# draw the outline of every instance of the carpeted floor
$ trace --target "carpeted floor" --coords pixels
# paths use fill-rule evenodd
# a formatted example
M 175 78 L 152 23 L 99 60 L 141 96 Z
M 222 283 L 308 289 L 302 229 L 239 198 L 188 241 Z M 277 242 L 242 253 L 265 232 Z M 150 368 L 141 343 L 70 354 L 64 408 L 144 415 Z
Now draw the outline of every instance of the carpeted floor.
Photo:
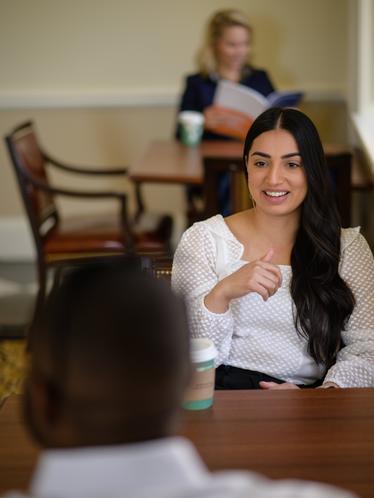
M 27 357 L 25 353 L 25 340 L 19 339 L 21 340 L 12 339 L 14 340 L 0 340 L 0 406 L 6 397 L 13 393 L 18 394 L 22 393 L 22 388 L 27 362 Z
M 9 394 L 21 392 L 26 366 L 25 341 L 24 336 L 33 313 L 34 302 L 36 290 L 35 275 L 35 265 L 31 262 L 0 262 L 0 404 Z

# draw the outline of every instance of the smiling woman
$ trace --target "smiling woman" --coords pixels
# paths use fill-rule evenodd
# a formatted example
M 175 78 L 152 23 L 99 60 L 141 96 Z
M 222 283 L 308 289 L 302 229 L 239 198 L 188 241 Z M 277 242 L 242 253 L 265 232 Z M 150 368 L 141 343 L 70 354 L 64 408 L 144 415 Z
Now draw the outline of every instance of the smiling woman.
M 316 128 L 306 115 L 297 110 L 274 108 L 266 111 L 255 120 L 247 135 L 244 147 L 244 170 L 255 207 L 225 218 L 219 215 L 194 225 L 185 233 L 175 254 L 172 281 L 175 289 L 187 297 L 193 336 L 211 337 L 218 349 L 216 389 L 249 388 L 347 387 L 374 386 L 374 260 L 368 245 L 357 229 L 342 229 L 331 188 L 321 142 Z

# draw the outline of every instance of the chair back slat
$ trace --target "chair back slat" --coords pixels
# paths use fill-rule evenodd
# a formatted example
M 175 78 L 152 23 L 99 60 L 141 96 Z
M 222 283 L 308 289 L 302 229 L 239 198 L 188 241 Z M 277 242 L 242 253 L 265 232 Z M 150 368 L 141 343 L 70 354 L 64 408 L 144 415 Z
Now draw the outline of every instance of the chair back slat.
M 35 239 L 45 238 L 58 222 L 57 209 L 52 195 L 35 186 L 32 182 L 32 179 L 48 187 L 49 182 L 43 154 L 38 144 L 37 138 L 31 121 L 15 129 L 6 139 L 25 207 L 29 218 Z

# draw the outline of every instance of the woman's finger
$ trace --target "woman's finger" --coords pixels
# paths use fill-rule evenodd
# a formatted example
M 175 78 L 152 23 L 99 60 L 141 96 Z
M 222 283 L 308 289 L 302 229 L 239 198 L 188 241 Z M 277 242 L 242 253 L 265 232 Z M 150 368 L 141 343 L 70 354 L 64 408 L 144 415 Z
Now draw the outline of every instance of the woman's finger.
M 274 274 L 281 282 L 282 276 L 281 272 L 279 268 L 279 267 L 271 263 L 265 262 L 266 261 L 257 260 L 257 261 L 249 263 L 248 263 L 244 266 L 243 267 L 243 271 L 250 271 L 248 272 L 255 271 L 260 269 L 264 269 Z
M 263 276 L 256 276 L 258 277 L 254 281 L 250 282 L 249 287 L 253 288 L 257 285 L 261 286 L 261 287 L 265 288 L 268 294 L 267 298 L 272 296 L 278 289 L 278 285 L 273 281 Z
M 260 260 L 256 262 L 256 267 L 266 269 L 266 270 L 271 272 L 275 275 L 280 279 L 282 278 L 282 274 L 279 267 L 276 265 L 263 261 Z
M 264 286 L 273 294 L 278 290 L 281 284 L 279 278 L 270 272 L 262 269 L 263 270 L 258 271 L 252 278 L 254 281 L 258 281 L 260 284 Z
M 282 390 L 299 389 L 299 387 L 294 384 L 288 382 L 280 383 L 264 381 L 260 381 L 258 386 L 262 389 L 267 390 Z
M 264 301 L 267 301 L 268 299 L 271 295 L 269 289 L 265 286 L 258 282 L 254 282 L 251 287 L 251 292 L 254 292 L 258 294 L 262 297 Z

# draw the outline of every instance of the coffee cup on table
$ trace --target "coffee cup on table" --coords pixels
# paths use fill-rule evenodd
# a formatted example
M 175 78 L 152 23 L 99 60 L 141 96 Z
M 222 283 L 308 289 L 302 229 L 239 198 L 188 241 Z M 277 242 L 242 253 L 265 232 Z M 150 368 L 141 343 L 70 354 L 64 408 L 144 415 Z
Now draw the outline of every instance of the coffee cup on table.
M 191 338 L 191 357 L 193 368 L 193 372 L 191 381 L 184 398 L 183 407 L 190 410 L 199 410 L 209 408 L 213 403 L 215 376 L 214 360 L 217 355 L 217 351 L 212 341 L 207 338 Z
M 193 147 L 199 144 L 201 140 L 203 132 L 204 122 L 204 114 L 194 111 L 183 111 L 179 113 L 178 120 L 180 127 L 180 136 L 181 140 L 184 145 Z

